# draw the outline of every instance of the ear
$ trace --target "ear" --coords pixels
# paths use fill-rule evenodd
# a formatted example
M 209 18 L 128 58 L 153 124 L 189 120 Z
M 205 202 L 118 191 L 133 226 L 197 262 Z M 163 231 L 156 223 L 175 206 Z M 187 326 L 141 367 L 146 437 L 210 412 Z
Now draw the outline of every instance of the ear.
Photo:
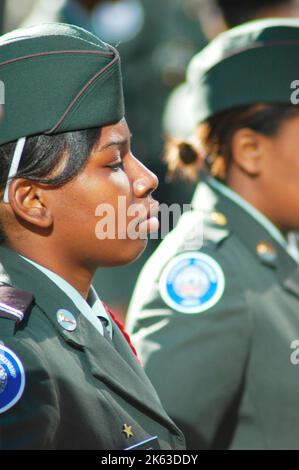
M 45 189 L 26 179 L 19 178 L 11 181 L 9 189 L 9 200 L 12 211 L 22 220 L 41 228 L 49 228 L 53 223 L 53 216 L 49 207 L 47 207 L 47 201 Z
M 257 176 L 260 174 L 265 163 L 266 157 L 269 151 L 270 141 L 268 137 L 263 135 L 248 128 L 242 128 L 235 132 L 232 139 L 232 150 L 233 162 L 238 165 L 239 168 L 250 176 Z

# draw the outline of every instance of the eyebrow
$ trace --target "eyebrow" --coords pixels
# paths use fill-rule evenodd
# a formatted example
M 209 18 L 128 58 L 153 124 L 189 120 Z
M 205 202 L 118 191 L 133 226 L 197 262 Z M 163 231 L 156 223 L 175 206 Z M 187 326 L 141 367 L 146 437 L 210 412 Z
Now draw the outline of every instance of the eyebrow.
M 115 146 L 122 146 L 127 145 L 132 137 L 132 135 L 131 133 L 128 140 L 127 138 L 121 139 L 115 139 L 100 147 L 98 150 L 100 152 L 110 147 Z

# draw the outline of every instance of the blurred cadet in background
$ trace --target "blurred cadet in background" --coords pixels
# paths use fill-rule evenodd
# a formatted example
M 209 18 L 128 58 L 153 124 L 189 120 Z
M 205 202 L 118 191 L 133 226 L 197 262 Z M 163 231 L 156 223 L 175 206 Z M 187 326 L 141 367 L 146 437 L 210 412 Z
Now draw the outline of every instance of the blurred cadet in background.
M 202 29 L 208 39 L 211 39 L 224 30 L 254 19 L 262 18 L 281 17 L 295 17 L 299 16 L 299 0 L 293 0 L 200 0 L 200 5 L 198 13 Z M 186 83 L 181 83 L 171 94 L 166 104 L 163 119 L 163 126 L 165 134 L 169 136 L 175 136 L 188 137 L 192 131 L 192 119 L 190 116 L 190 109 L 192 106 L 188 90 Z
M 188 448 L 227 449 L 299 449 L 299 414 L 297 410 L 299 379 L 298 369 L 299 357 L 299 274 L 297 245 L 287 241 L 287 232 L 299 230 L 299 162 L 298 158 L 299 132 L 298 82 L 299 70 L 299 19 L 268 19 L 248 23 L 221 34 L 191 61 L 187 75 L 194 106 L 194 133 L 191 141 L 178 141 L 169 146 L 167 159 L 170 173 L 180 172 L 196 180 L 198 168 L 204 170 L 193 200 L 193 210 L 185 213 L 174 230 L 162 243 L 143 269 L 133 298 L 128 318 L 128 326 L 147 373 L 153 382 L 168 413 L 180 425 L 186 436 Z
M 207 39 L 210 40 L 225 30 L 239 25 L 243 23 L 254 19 L 272 17 L 295 17 L 299 16 L 299 0 L 199 0 L 197 13 L 199 18 L 201 28 Z M 163 133 L 166 138 L 177 137 L 188 138 L 192 132 L 192 98 L 189 92 L 187 83 L 184 81 L 177 86 L 170 93 L 164 107 L 162 117 L 162 123 Z M 180 187 L 175 181 L 176 201 L 181 204 L 189 202 L 195 189 L 195 185 L 181 181 Z
M 299 5 L 298 0 L 254 0 L 238 2 L 237 0 L 215 0 L 216 4 L 219 8 L 221 13 L 228 28 L 232 28 L 245 22 L 249 19 L 253 19 L 275 17 L 294 17 L 299 16 Z M 213 3 L 209 0 L 210 3 Z

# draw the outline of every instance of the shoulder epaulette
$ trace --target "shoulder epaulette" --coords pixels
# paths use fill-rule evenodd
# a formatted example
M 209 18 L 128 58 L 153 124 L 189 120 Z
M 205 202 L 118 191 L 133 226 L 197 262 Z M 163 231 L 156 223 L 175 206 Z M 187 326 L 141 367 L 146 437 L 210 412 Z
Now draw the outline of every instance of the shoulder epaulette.
M 227 219 L 225 215 L 219 212 L 212 212 L 204 215 L 203 220 L 203 245 L 208 244 L 212 244 L 217 245 L 221 243 L 225 239 L 229 236 L 230 230 Z
M 230 232 L 226 217 L 222 213 L 216 212 L 208 213 L 204 213 L 200 211 L 193 210 L 183 214 L 176 229 L 177 235 L 177 240 L 179 240 L 178 251 L 185 251 L 189 250 L 193 251 L 200 250 L 203 246 L 210 245 L 219 245 L 223 240 L 229 236 Z
M 34 298 L 32 293 L 26 291 L 15 287 L 4 284 L 0 284 L 0 318 L 4 318 L 13 320 L 18 323 L 22 321 L 28 309 L 32 303 Z

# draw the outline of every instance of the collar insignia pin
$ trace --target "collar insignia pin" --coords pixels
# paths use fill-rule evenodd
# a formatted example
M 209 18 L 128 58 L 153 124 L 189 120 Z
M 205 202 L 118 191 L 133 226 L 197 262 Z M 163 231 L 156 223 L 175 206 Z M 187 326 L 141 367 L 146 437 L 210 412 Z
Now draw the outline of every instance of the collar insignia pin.
M 77 322 L 73 314 L 67 310 L 65 309 L 59 309 L 56 314 L 58 323 L 60 324 L 62 328 L 68 331 L 74 331 L 77 327 Z
M 270 243 L 266 241 L 262 241 L 257 244 L 256 249 L 257 254 L 262 261 L 268 263 L 272 264 L 271 263 L 275 262 L 275 261 L 277 257 L 277 252 L 274 246 Z
M 122 431 L 125 435 L 126 434 L 126 438 L 133 437 L 132 426 L 128 426 L 127 424 L 124 424 Z

